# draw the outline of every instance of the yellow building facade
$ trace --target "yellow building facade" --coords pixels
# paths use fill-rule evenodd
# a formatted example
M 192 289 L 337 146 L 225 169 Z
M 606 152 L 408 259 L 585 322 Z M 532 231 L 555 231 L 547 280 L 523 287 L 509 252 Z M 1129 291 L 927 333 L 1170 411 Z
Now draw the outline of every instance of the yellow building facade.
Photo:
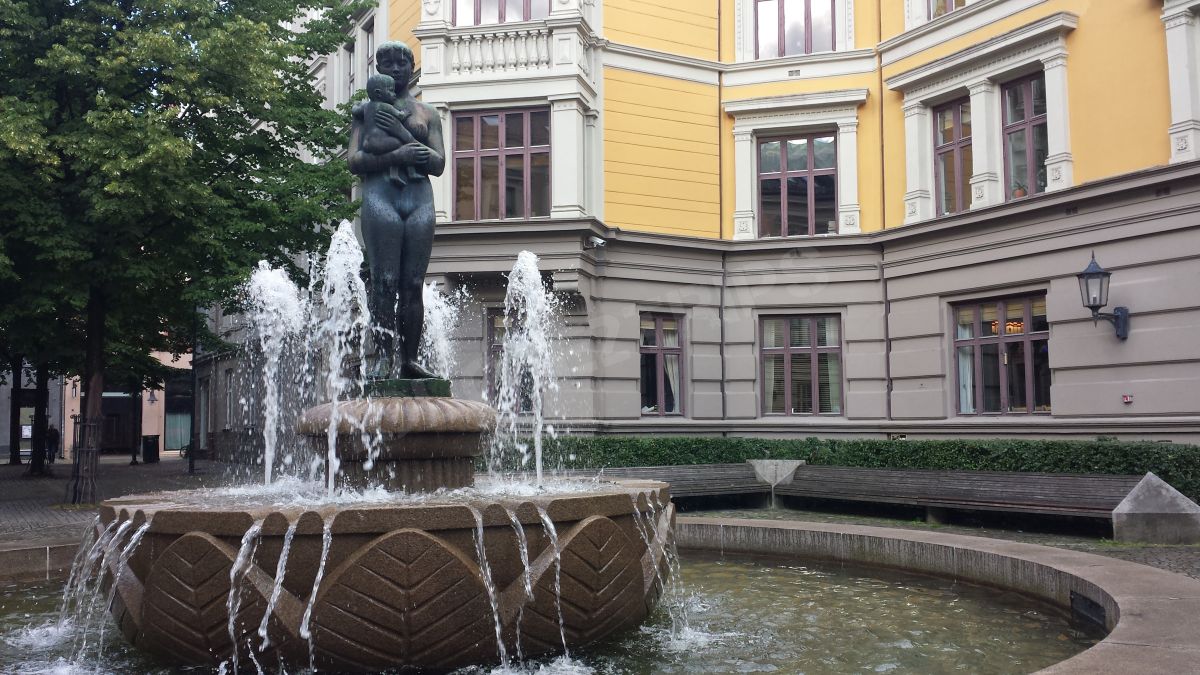
M 579 432 L 938 437 L 1109 436 L 1200 441 L 1200 312 L 1190 292 L 1200 283 L 1200 0 L 388 0 L 360 17 L 347 48 L 314 65 L 314 77 L 331 105 L 347 101 L 369 73 L 374 43 L 393 38 L 415 45 L 419 96 L 440 112 L 448 169 L 433 179 L 438 225 L 428 281 L 469 289 L 474 300 L 457 337 L 456 394 L 487 399 L 505 275 L 518 251 L 532 250 L 567 311 L 559 393 L 547 413 Z M 1076 276 L 1092 256 L 1113 274 L 1107 306 L 1129 308 L 1129 331 L 1115 331 L 1104 307 L 1085 306 Z
M 1167 129 L 1172 123 L 1167 37 L 1162 3 L 1091 0 L 799 0 L 606 0 L 558 2 L 541 21 L 487 22 L 487 5 L 505 5 L 505 1 L 393 0 L 387 5 L 389 39 L 436 41 L 434 52 L 444 57 L 453 45 L 477 51 L 482 65 L 497 47 L 496 36 L 534 24 L 579 20 L 579 36 L 572 48 L 596 64 L 594 95 L 585 102 L 598 121 L 596 161 L 577 170 L 596 174 L 600 203 L 590 212 L 620 229 L 730 239 L 737 235 L 738 206 L 735 128 L 738 116 L 763 116 L 753 103 L 794 115 L 793 130 L 833 126 L 820 120 L 821 94 L 865 91 L 855 102 L 856 145 L 854 161 L 857 211 L 853 227 L 839 222 L 839 232 L 873 232 L 936 216 L 922 200 L 931 187 L 910 179 L 906 167 L 915 159 L 906 145 L 905 108 L 955 97 L 970 98 L 969 86 L 991 83 L 999 88 L 1009 79 L 1051 66 L 1058 91 L 1050 92 L 1067 135 L 1057 174 L 1071 173 L 1046 189 L 1058 189 L 1167 164 L 1172 158 Z M 782 56 L 760 54 L 759 38 L 769 13 L 799 9 L 812 16 L 825 11 L 833 21 L 811 20 L 811 33 L 826 25 L 833 38 Z M 515 61 L 511 68 L 475 68 L 475 80 L 504 83 L 524 68 Z M 931 79 L 957 77 L 963 81 L 926 99 L 910 91 Z M 480 24 L 458 18 L 460 9 L 481 11 Z M 982 119 L 999 121 L 999 94 L 987 99 L 997 108 Z M 906 212 L 906 194 L 919 205 L 918 215 Z M 839 147 L 839 165 L 849 160 Z M 440 83 L 449 79 L 425 70 Z M 780 21 L 795 23 L 785 12 Z

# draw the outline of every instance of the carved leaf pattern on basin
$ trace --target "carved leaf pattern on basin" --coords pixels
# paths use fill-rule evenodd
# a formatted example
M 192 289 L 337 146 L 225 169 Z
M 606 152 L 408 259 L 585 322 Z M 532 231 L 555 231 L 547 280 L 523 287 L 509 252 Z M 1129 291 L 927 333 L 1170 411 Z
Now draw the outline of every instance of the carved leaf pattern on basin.
M 312 641 L 318 669 L 335 672 L 366 672 L 413 667 L 435 671 L 498 661 L 495 619 L 474 550 L 417 528 L 394 529 L 338 554 L 318 589 L 311 619 Z M 111 610 L 128 640 L 177 664 L 216 665 L 232 656 L 227 606 L 230 590 L 230 571 L 238 554 L 235 543 L 194 530 L 181 535 L 166 547 L 151 542 L 143 583 L 131 568 L 125 569 Z M 598 515 L 559 525 L 562 632 L 571 647 L 592 642 L 644 620 L 660 590 L 656 570 L 665 570 L 664 552 L 674 519 L 670 506 L 658 513 L 657 526 Z M 302 667 L 309 664 L 309 641 L 300 637 L 300 627 L 308 599 L 283 588 L 267 622 L 270 649 L 262 654 L 257 631 L 275 586 L 272 544 L 259 546 L 238 580 L 238 611 L 233 630 L 243 665 L 254 648 L 256 660 Z M 556 555 L 545 534 L 533 532 L 529 542 L 542 542 L 529 566 L 534 596 L 526 598 L 523 575 L 507 576 L 496 590 L 501 632 L 510 654 L 515 654 L 517 638 L 524 656 L 562 650 L 558 599 L 555 592 Z M 505 544 L 488 545 L 498 555 L 515 555 L 515 539 Z M 288 570 L 307 555 L 298 538 Z M 501 541 L 512 532 L 507 524 L 488 527 Z
M 228 658 L 232 651 L 229 637 L 227 603 L 230 587 L 230 571 L 237 554 L 235 549 L 206 533 L 194 532 L 181 537 L 171 544 L 157 560 L 147 579 L 142 608 L 142 645 L 174 661 L 215 664 Z M 240 584 L 241 599 L 234 628 L 238 644 L 244 652 L 257 629 L 267 605 L 265 594 L 270 594 L 271 581 L 258 567 L 250 566 L 250 570 Z M 276 606 L 276 614 L 268 629 L 274 648 L 285 651 L 296 646 L 297 636 L 287 626 L 290 621 L 277 617 L 281 613 L 295 615 L 299 601 L 287 594 Z
M 580 645 L 597 640 L 623 627 L 641 622 L 646 613 L 641 545 L 636 546 L 611 519 L 601 516 L 592 516 L 578 523 L 560 539 L 561 561 L 561 605 L 563 628 L 568 645 Z M 532 565 L 537 575 L 534 580 L 534 597 L 525 607 L 521 628 L 521 641 L 527 654 L 553 651 L 562 647 L 555 590 L 555 566 L 552 549 L 548 547 Z
M 322 662 L 339 670 L 378 670 L 401 665 L 444 670 L 454 665 L 494 659 L 497 651 L 492 623 L 493 616 L 478 566 L 454 547 L 421 530 L 405 529 L 383 535 L 359 549 L 330 574 L 319 593 L 313 616 L 314 636 Z

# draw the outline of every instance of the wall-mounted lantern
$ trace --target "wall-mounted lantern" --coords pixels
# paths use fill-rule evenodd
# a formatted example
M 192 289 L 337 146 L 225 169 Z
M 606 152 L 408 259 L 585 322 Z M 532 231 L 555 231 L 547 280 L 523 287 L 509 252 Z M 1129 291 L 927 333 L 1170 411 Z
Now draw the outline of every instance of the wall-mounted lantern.
M 155 390 L 151 390 L 148 398 L 148 402 L 152 407 L 158 400 Z
M 1094 323 L 1101 318 L 1114 325 L 1116 337 L 1122 340 L 1128 339 L 1130 320 L 1129 308 L 1121 306 L 1115 307 L 1112 313 L 1106 313 L 1099 311 L 1108 304 L 1111 273 L 1103 269 L 1097 262 L 1093 252 L 1091 260 L 1085 270 L 1077 275 L 1079 283 L 1083 306 L 1091 310 Z

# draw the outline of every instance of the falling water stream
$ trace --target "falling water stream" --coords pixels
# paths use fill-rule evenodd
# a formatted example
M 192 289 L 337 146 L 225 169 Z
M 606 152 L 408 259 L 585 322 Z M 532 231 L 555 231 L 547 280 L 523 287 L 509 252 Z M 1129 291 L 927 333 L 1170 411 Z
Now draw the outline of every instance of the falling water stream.
M 557 349 L 561 335 L 561 310 L 558 299 L 547 288 L 540 271 L 537 256 L 528 251 L 521 251 L 509 275 L 504 310 L 504 339 L 502 345 L 497 394 L 495 404 L 498 414 L 497 426 L 489 468 L 494 472 L 515 468 L 526 469 L 531 459 L 527 440 L 532 438 L 536 485 L 544 481 L 542 443 L 544 435 L 552 430 L 545 422 L 545 402 L 560 389 L 555 367 L 558 360 Z M 518 468 L 505 455 L 514 451 L 520 453 Z
M 298 517 L 289 522 L 284 538 L 274 577 L 275 581 L 269 601 L 260 623 L 257 633 L 262 641 L 258 650 L 264 651 L 268 648 L 270 641 L 268 636 L 269 620 L 273 615 L 274 611 L 282 592 L 290 552 L 299 521 Z
M 272 483 L 281 420 L 280 389 L 280 366 L 287 342 L 295 338 L 303 326 L 306 310 L 298 289 L 282 269 L 272 269 L 266 261 L 261 261 L 247 285 L 249 319 L 256 332 L 264 361 L 262 370 L 263 403 L 264 483 Z

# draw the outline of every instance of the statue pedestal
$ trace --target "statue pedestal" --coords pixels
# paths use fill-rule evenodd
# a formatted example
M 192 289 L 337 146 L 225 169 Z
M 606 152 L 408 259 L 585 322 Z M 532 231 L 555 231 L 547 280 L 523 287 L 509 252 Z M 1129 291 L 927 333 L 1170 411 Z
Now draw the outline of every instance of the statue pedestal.
M 336 451 L 341 464 L 341 484 L 357 488 L 380 486 L 393 490 L 414 493 L 473 486 L 476 459 L 482 452 L 485 435 L 494 429 L 496 412 L 484 403 L 454 399 L 449 396 L 449 381 L 433 378 L 412 380 L 400 379 L 368 381 L 364 387 L 367 398 L 345 400 L 315 406 L 305 411 L 298 424 L 298 431 L 320 447 L 327 447 L 330 424 L 336 427 Z

